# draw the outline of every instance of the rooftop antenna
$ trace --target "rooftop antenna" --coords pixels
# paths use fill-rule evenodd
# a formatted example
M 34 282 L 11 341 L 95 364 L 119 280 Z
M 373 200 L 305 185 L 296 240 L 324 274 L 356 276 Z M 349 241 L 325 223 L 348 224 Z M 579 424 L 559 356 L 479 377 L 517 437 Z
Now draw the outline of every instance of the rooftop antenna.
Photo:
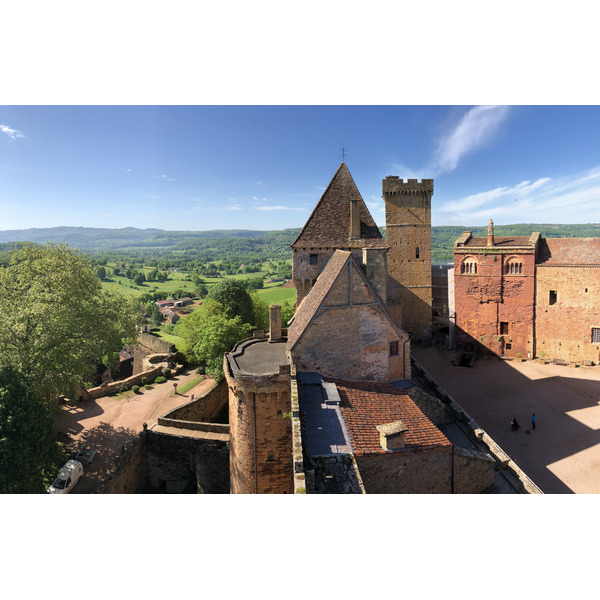
M 341 152 L 341 156 L 342 162 L 345 162 L 345 159 L 347 155 L 347 151 L 342 145 Z

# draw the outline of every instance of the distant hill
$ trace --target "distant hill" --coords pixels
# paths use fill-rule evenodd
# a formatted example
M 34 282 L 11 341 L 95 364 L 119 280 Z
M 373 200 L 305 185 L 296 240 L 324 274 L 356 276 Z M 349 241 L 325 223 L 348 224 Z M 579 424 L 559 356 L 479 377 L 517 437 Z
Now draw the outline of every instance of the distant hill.
M 164 246 L 171 246 L 183 240 L 203 238 L 255 238 L 264 235 L 267 231 L 238 230 L 186 231 L 170 231 L 158 229 L 140 229 L 131 227 L 118 229 L 111 229 L 80 227 L 55 227 L 51 228 L 35 228 L 20 230 L 10 230 L 0 231 L 0 243 L 29 241 L 42 244 L 47 242 L 64 243 L 70 246 L 86 250 L 95 249 L 119 249 Z
M 216 260 L 215 255 L 256 252 L 266 257 L 288 257 L 291 253 L 289 246 L 300 232 L 300 228 L 271 231 L 237 230 L 187 231 L 170 231 L 159 229 L 143 229 L 133 228 L 111 229 L 76 227 L 55 227 L 0 231 L 0 251 L 9 252 L 10 246 L 2 248 L 2 244 L 28 241 L 42 244 L 48 242 L 61 243 L 90 252 L 122 252 L 149 249 L 179 253 L 202 251 L 204 260 Z M 546 237 L 600 237 L 600 224 L 581 224 L 571 225 L 549 224 L 517 224 L 493 227 L 497 236 L 526 236 L 535 231 Z M 453 243 L 465 231 L 472 231 L 474 236 L 487 236 L 487 227 L 452 226 L 432 226 L 432 261 L 453 260 Z M 381 228 L 383 235 L 386 228 Z

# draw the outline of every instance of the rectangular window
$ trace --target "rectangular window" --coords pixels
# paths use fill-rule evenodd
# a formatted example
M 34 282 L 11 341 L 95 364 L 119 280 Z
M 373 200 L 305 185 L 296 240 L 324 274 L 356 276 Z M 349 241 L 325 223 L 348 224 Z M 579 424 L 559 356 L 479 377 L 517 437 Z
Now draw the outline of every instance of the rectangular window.
M 394 341 L 389 343 L 389 350 L 390 356 L 397 356 L 399 351 L 399 343 L 398 341 Z
M 508 335 L 509 331 L 509 326 L 508 322 L 500 322 L 500 335 Z
M 600 343 L 600 328 L 598 328 L 592 327 L 591 332 L 591 342 L 594 343 Z
M 549 293 L 549 305 L 554 305 L 557 301 L 557 291 L 554 290 L 550 290 Z
M 317 265 L 318 263 L 318 255 L 316 254 L 310 254 L 309 257 L 309 264 L 312 265 Z
M 512 347 L 511 343 L 506 343 L 505 348 L 506 350 L 510 350 Z

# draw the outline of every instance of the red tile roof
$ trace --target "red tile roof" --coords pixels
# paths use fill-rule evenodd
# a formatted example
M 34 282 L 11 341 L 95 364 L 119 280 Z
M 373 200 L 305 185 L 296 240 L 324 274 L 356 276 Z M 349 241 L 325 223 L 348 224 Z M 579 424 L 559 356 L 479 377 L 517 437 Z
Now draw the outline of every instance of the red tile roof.
M 327 379 L 336 383 L 341 400 L 340 407 L 356 454 L 383 454 L 387 452 L 380 446 L 380 434 L 376 426 L 400 420 L 409 428 L 405 436 L 405 451 L 423 450 L 436 447 L 447 447 L 452 445 L 440 430 L 424 415 L 405 391 L 395 386 L 373 382 L 349 382 Z
M 600 238 L 548 238 L 541 241 L 538 262 L 538 266 L 600 266 Z
M 303 228 L 291 247 L 312 248 L 320 247 L 327 248 L 348 248 L 379 247 L 386 245 L 380 232 L 360 194 L 345 163 L 342 163 L 335 174 Z M 361 232 L 361 239 L 350 240 L 350 206 L 351 200 L 357 200 L 360 208 Z

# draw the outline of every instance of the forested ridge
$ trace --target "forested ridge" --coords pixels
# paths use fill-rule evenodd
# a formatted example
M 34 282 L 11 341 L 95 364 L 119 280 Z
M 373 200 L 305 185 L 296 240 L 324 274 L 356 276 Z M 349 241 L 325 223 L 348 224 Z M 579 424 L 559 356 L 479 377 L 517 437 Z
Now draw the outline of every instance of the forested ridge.
M 103 255 L 109 259 L 117 260 L 126 256 L 143 260 L 160 259 L 169 266 L 183 266 L 187 263 L 208 263 L 225 259 L 246 262 L 271 259 L 287 259 L 291 257 L 290 245 L 300 232 L 300 228 L 271 231 L 231 230 L 193 231 L 170 231 L 158 229 L 140 229 L 134 228 L 108 229 L 77 227 L 57 227 L 53 228 L 0 231 L 0 264 L 4 263 L 8 255 L 22 242 L 28 241 L 42 244 L 48 242 L 65 243 L 74 248 L 82 249 L 91 255 Z M 494 227 L 496 236 L 527 236 L 539 231 L 544 237 L 600 237 L 600 224 L 515 224 Z M 453 244 L 464 231 L 471 231 L 474 236 L 487 236 L 487 227 L 453 226 L 434 226 L 432 230 L 432 261 L 452 260 Z M 381 228 L 383 235 L 386 228 Z

